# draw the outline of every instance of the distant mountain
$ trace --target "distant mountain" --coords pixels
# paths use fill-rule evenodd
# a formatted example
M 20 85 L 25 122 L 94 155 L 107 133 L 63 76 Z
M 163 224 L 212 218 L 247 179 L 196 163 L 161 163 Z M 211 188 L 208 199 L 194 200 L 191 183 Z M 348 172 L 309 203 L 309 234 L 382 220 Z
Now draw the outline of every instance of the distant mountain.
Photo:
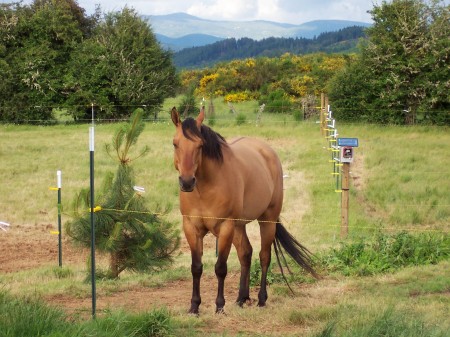
M 303 38 L 278 38 L 272 37 L 263 39 L 259 41 L 247 38 L 242 38 L 238 39 L 232 38 L 219 41 L 209 45 L 187 48 L 179 51 L 174 54 L 174 63 L 179 68 L 196 68 L 214 65 L 218 62 L 244 58 L 265 56 L 270 57 L 277 57 L 285 53 L 298 54 L 302 54 L 318 52 L 351 52 L 355 51 L 359 39 L 365 37 L 365 32 L 363 27 L 355 26 L 346 28 L 333 32 L 323 33 L 313 39 Z
M 177 13 L 166 15 L 144 15 L 141 17 L 150 24 L 154 33 L 164 35 L 172 38 L 176 38 L 191 34 L 206 34 L 222 38 L 235 38 L 248 37 L 254 39 L 260 39 L 272 36 L 279 37 L 286 36 L 292 36 L 292 33 L 286 33 L 290 29 L 295 30 L 298 26 L 289 24 L 285 24 L 266 21 L 223 21 L 207 20 L 183 13 Z
M 155 34 L 156 38 L 162 45 L 165 49 L 169 49 L 175 52 L 186 48 L 209 45 L 224 39 L 213 36 L 204 34 L 191 34 L 178 38 L 171 38 L 164 35 L 159 34 Z
M 299 25 L 295 32 L 294 36 L 288 36 L 291 37 L 298 37 L 311 38 L 317 37 L 321 34 L 325 33 L 338 31 L 348 27 L 352 27 L 356 26 L 361 27 L 370 27 L 371 25 L 370 23 L 360 22 L 355 21 L 337 20 L 316 20 Z
M 208 40 L 201 37 L 205 35 L 218 39 L 235 38 L 249 38 L 255 40 L 260 40 L 271 37 L 297 38 L 313 38 L 318 36 L 323 33 L 337 31 L 347 27 L 354 26 L 369 27 L 371 23 L 353 21 L 337 20 L 325 20 L 313 21 L 297 25 L 258 20 L 254 21 L 217 21 L 204 19 L 183 13 L 175 13 L 167 15 L 143 15 L 142 18 L 149 24 L 163 46 L 169 47 L 174 50 L 178 50 L 187 46 L 192 47 L 202 45 L 202 43 L 209 44 Z M 189 37 L 185 39 L 185 35 L 196 35 L 199 39 Z M 177 39 L 175 41 L 167 39 Z

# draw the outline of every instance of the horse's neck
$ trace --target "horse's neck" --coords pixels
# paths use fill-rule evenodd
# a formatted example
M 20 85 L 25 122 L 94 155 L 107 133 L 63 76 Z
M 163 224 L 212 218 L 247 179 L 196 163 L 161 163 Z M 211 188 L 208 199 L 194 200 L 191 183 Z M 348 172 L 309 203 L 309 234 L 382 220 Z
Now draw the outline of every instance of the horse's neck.
M 203 157 L 200 169 L 197 173 L 197 179 L 199 184 L 206 184 L 215 185 L 227 180 L 226 171 L 225 167 L 230 159 L 229 158 L 229 153 L 225 150 L 223 153 L 223 162 L 220 162 L 211 158 Z
M 217 174 L 220 170 L 220 163 L 212 159 L 207 158 L 203 158 L 202 161 L 201 165 L 196 175 L 197 181 L 197 183 L 204 184 L 210 184 L 215 182 L 217 178 Z

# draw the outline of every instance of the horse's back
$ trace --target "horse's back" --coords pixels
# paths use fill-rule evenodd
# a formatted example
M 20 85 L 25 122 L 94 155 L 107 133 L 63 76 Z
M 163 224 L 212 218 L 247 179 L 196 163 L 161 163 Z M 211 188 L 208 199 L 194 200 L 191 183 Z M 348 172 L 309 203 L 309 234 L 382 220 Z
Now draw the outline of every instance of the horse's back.
M 261 174 L 265 173 L 269 173 L 274 179 L 282 175 L 281 163 L 275 151 L 264 141 L 254 138 L 241 137 L 235 140 L 231 140 L 229 144 L 232 149 L 234 154 L 242 160 L 245 165 L 253 172 L 257 171 Z
M 240 176 L 241 181 L 244 191 L 244 216 L 251 218 L 255 218 L 259 217 L 261 212 L 265 211 L 269 207 L 274 206 L 281 208 L 283 193 L 282 169 L 280 161 L 275 151 L 266 143 L 258 139 L 243 137 L 229 142 L 233 155 L 233 162 L 235 173 Z

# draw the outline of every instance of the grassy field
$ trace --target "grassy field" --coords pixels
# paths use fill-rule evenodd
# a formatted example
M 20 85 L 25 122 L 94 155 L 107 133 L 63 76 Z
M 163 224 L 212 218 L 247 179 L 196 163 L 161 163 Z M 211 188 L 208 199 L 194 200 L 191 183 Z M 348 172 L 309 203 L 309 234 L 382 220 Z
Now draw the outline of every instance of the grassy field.
M 170 316 L 172 330 L 159 335 L 196 335 L 200 332 L 209 335 L 225 336 L 238 334 L 241 319 L 256 327 L 265 325 L 257 322 L 273 322 L 279 329 L 257 331 L 253 334 L 242 328 L 242 335 L 258 335 L 353 336 L 435 336 L 444 336 L 450 327 L 448 316 L 450 281 L 450 266 L 447 260 L 436 265 L 408 267 L 397 272 L 366 277 L 346 277 L 325 271 L 324 281 L 307 280 L 306 286 L 299 285 L 301 297 L 291 297 L 282 284 L 272 286 L 269 301 L 280 305 L 275 315 L 271 309 L 233 308 L 231 298 L 226 304 L 230 326 L 217 333 L 218 317 L 208 315 L 192 319 L 184 314 L 187 304 L 181 308 L 156 314 L 162 317 Z M 358 137 L 360 145 L 355 151 L 355 161 L 351 167 L 349 236 L 345 241 L 369 240 L 381 231 L 385 233 L 397 233 L 403 230 L 414 235 L 448 233 L 450 226 L 450 129 L 427 126 L 410 127 L 342 124 L 336 121 L 340 137 Z M 291 232 L 316 254 L 340 245 L 340 194 L 334 192 L 335 184 L 326 143 L 315 121 L 296 122 L 291 115 L 263 115 L 257 123 L 257 103 L 235 104 L 241 123 L 225 104 L 217 100 L 214 129 L 227 138 L 245 135 L 265 139 L 279 153 L 285 172 L 285 203 L 281 217 Z M 80 189 L 89 186 L 89 148 L 88 125 L 61 125 L 50 126 L 0 125 L 0 220 L 10 223 L 12 228 L 55 228 L 57 212 L 56 193 L 48 189 L 56 183 L 56 170 L 62 170 L 63 221 L 70 218 L 72 199 Z M 172 137 L 175 129 L 169 119 L 169 108 L 177 103 L 170 99 L 166 104 L 158 122 L 148 122 L 137 147 L 147 145 L 152 149 L 147 156 L 133 163 L 137 178 L 137 184 L 145 187 L 149 207 L 156 211 L 167 208 L 166 220 L 179 223 L 177 174 L 172 163 Z M 69 294 L 75 298 L 89 296 L 89 285 L 83 283 L 85 265 L 81 263 L 60 271 L 48 266 L 10 273 L 0 274 L 0 293 L 3 288 L 13 295 L 46 296 Z M 102 295 L 122 292 L 139 287 L 160 287 L 177 280 L 190 280 L 189 255 L 185 250 L 177 258 L 173 268 L 155 276 L 126 274 L 119 281 L 101 281 L 98 287 Z M 114 171 L 116 164 L 105 152 L 105 144 L 109 143 L 118 124 L 96 124 L 95 173 L 96 185 L 100 186 L 103 177 L 107 171 Z M 205 273 L 211 275 L 215 258 L 213 249 L 205 252 Z M 229 271 L 238 271 L 237 257 L 231 254 Z M 250 239 L 257 241 L 257 227 L 250 224 Z M 79 331 L 89 335 L 92 327 L 78 326 Z M 6 240 L 8 233 L 0 231 L 0 242 Z M 62 331 L 68 327 L 58 327 Z

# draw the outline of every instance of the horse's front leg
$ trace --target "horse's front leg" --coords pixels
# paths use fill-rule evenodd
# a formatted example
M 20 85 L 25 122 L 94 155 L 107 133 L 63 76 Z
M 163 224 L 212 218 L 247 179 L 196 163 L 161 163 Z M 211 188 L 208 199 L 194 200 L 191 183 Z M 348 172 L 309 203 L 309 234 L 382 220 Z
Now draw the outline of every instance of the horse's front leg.
M 203 253 L 203 239 L 206 233 L 207 232 L 199 232 L 191 222 L 187 218 L 183 223 L 183 227 L 186 238 L 189 245 L 190 246 L 192 262 L 191 266 L 191 270 L 193 282 L 191 302 L 191 306 L 188 313 L 198 315 L 199 311 L 199 307 L 201 303 L 200 286 L 200 281 L 203 271 L 202 257 Z
M 203 271 L 203 267 L 201 259 L 201 255 L 196 252 L 192 252 L 192 260 L 191 269 L 193 284 L 191 302 L 191 306 L 188 313 L 198 315 L 199 311 L 199 307 L 201 303 L 200 286 L 200 282 Z
M 216 313 L 223 313 L 225 304 L 224 291 L 224 284 L 225 278 L 227 274 L 227 261 L 230 251 L 233 239 L 234 233 L 234 221 L 227 220 L 220 224 L 220 228 L 218 238 L 218 256 L 217 261 L 215 265 L 215 271 L 218 281 L 218 289 L 216 301 Z

